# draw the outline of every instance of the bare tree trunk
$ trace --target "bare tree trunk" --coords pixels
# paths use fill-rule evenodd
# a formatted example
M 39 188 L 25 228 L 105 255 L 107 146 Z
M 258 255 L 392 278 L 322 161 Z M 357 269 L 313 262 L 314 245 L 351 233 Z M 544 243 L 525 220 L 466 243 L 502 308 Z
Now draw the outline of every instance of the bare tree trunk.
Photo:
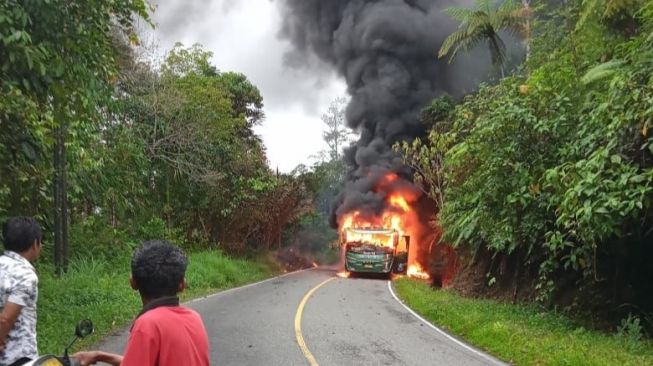
M 519 252 L 515 255 L 517 256 L 517 260 L 516 267 L 513 279 L 513 286 L 514 286 L 512 299 L 512 303 L 515 303 L 517 299 L 519 288 L 519 279 L 521 272 L 522 263 L 521 262 Z
M 62 267 L 61 265 L 62 261 L 63 229 L 62 216 L 63 216 L 61 203 L 62 199 L 62 190 L 61 177 L 62 173 L 61 148 L 61 127 L 55 127 L 54 134 L 55 143 L 54 148 L 54 176 L 53 183 L 54 205 L 54 257 L 55 271 L 57 275 L 61 274 Z
M 54 133 L 55 140 L 54 153 L 54 168 L 55 172 L 54 181 L 54 204 L 55 208 L 54 217 L 54 261 L 56 274 L 59 275 L 66 270 L 68 262 L 68 227 L 67 229 L 68 215 L 66 181 L 66 163 L 65 140 L 65 134 L 66 130 L 61 118 L 59 118 L 60 125 L 55 128 Z
M 113 229 L 117 228 L 117 218 L 115 206 L 115 202 L 112 198 L 111 207 L 111 224 Z
M 67 186 L 66 171 L 67 161 L 65 144 L 66 128 L 65 122 L 62 127 L 61 153 L 62 165 L 62 174 L 61 178 L 62 194 L 62 232 L 63 242 L 62 240 L 63 271 L 67 272 L 69 261 L 69 237 L 68 233 L 69 225 L 68 226 L 69 213 L 67 191 Z

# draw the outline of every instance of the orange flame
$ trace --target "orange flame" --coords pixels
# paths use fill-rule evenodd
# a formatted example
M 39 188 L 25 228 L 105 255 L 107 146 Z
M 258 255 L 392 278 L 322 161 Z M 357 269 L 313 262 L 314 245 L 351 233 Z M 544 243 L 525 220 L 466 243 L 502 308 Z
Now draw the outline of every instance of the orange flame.
M 410 210 L 410 206 L 404 197 L 398 194 L 389 197 L 389 202 L 391 206 L 399 208 L 405 212 L 411 211 Z
M 417 250 L 420 246 L 418 233 L 419 221 L 417 213 L 411 206 L 418 198 L 418 194 L 409 190 L 402 191 L 390 186 L 400 178 L 397 174 L 390 173 L 380 180 L 376 190 L 387 191 L 387 207 L 380 215 L 373 215 L 365 214 L 359 211 L 353 211 L 339 217 L 341 237 L 346 241 L 362 240 L 355 235 L 365 235 L 370 236 L 370 234 L 357 234 L 347 229 L 365 229 L 380 228 L 396 230 L 399 236 L 410 236 L 410 247 L 408 259 L 409 268 L 407 274 L 413 277 L 430 278 L 417 261 Z M 392 247 L 396 246 L 396 236 L 391 236 L 368 237 L 363 238 L 383 246 Z
M 342 271 L 337 273 L 337 276 L 341 278 L 349 278 L 350 274 L 350 273 L 346 271 Z
M 429 274 L 424 271 L 421 266 L 417 263 L 412 263 L 414 264 L 410 264 L 407 271 L 407 276 L 422 279 L 429 279 Z

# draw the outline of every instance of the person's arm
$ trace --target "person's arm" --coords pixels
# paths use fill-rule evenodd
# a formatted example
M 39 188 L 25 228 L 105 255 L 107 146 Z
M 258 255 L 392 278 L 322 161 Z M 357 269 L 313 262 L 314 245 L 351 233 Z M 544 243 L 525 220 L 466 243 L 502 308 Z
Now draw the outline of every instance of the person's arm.
M 80 352 L 73 355 L 72 357 L 77 359 L 80 363 L 83 366 L 93 365 L 98 362 L 103 362 L 115 366 L 119 366 L 122 362 L 123 356 L 115 354 L 105 352 L 101 351 L 90 351 L 88 352 Z
M 36 306 L 37 296 L 38 279 L 35 273 L 30 273 L 29 275 L 21 276 L 20 281 L 13 286 L 9 291 L 6 303 L 0 316 L 0 350 L 4 349 L 8 335 L 14 327 L 15 323 L 24 307 L 32 306 Z M 36 335 L 31 335 L 35 337 Z
M 13 328 L 16 321 L 21 311 L 23 306 L 11 302 L 7 302 L 0 314 L 0 352 L 4 349 L 6 343 L 6 339 L 9 333 Z
M 146 366 L 155 365 L 158 355 L 158 343 L 157 338 L 151 336 L 153 324 L 143 324 L 143 322 L 137 322 L 132 329 L 126 347 L 125 352 L 123 356 L 101 351 L 92 351 L 75 353 L 72 357 L 77 359 L 82 366 L 94 365 L 98 362 L 103 362 L 115 366 Z M 151 330 L 148 333 L 147 329 Z
M 157 364 L 160 347 L 159 339 L 155 330 L 156 325 L 149 321 L 137 321 L 131 332 L 124 354 L 121 366 L 153 366 Z

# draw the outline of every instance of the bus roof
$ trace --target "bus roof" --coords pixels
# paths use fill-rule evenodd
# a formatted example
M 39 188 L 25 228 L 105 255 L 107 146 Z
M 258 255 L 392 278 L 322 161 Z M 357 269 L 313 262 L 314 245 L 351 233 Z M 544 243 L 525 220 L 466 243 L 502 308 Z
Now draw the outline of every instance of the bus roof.
M 375 228 L 348 228 L 345 230 L 349 231 L 362 234 L 385 234 L 389 235 L 395 233 L 397 233 L 397 230 L 393 229 Z

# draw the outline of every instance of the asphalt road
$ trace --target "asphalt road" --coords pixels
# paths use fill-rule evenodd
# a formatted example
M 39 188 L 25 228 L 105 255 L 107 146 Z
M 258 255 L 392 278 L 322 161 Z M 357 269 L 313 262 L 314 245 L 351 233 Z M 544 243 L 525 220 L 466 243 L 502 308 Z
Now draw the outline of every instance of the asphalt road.
M 319 365 L 323 366 L 366 365 L 450 365 L 473 366 L 504 365 L 499 361 L 468 346 L 416 317 L 394 297 L 387 280 L 362 278 L 337 278 L 333 270 L 315 269 L 295 273 L 241 288 L 226 291 L 185 304 L 201 313 L 209 334 L 212 365 Z M 109 337 L 99 348 L 104 350 L 121 353 L 127 338 L 127 332 Z

